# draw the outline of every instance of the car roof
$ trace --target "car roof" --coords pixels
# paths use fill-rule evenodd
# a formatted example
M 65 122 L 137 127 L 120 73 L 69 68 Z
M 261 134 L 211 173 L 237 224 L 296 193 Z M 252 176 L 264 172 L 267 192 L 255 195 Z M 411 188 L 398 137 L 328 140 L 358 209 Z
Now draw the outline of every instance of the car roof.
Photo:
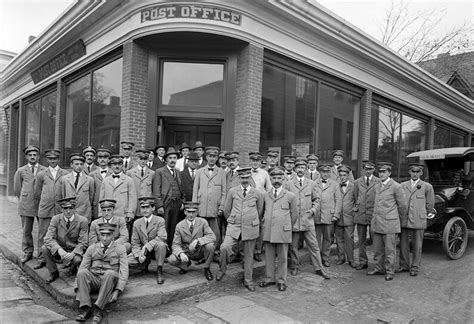
M 407 158 L 414 158 L 418 157 L 421 160 L 434 160 L 443 159 L 447 157 L 461 157 L 474 152 L 474 147 L 452 147 L 450 148 L 445 148 L 429 150 L 414 152 L 408 155 Z

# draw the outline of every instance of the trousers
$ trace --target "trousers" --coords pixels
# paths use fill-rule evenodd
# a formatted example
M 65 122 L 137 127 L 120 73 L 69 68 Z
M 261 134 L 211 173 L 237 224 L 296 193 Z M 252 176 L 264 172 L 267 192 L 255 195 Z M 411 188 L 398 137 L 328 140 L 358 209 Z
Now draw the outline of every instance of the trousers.
M 87 306 L 91 307 L 91 292 L 95 292 L 98 291 L 98 296 L 95 305 L 101 309 L 103 309 L 110 299 L 112 292 L 113 292 L 118 281 L 118 273 L 112 270 L 108 270 L 102 275 L 97 275 L 92 273 L 87 269 L 80 269 L 77 274 L 77 284 L 76 299 L 79 303 L 79 307 Z
M 233 257 L 238 250 L 239 242 L 240 242 L 243 249 L 244 255 L 244 280 L 245 284 L 251 284 L 253 281 L 253 254 L 255 247 L 257 239 L 241 241 L 240 239 L 236 239 L 232 237 L 227 235 L 225 237 L 220 249 L 220 263 L 219 272 L 222 274 L 226 273 L 228 263 L 230 263 Z

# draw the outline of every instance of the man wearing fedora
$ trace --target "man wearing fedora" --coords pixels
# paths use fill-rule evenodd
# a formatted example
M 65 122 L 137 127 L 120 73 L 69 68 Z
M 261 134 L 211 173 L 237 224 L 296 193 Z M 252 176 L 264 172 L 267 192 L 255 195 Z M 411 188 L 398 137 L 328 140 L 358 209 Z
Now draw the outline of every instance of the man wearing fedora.
M 85 158 L 84 171 L 88 176 L 89 174 L 98 169 L 98 166 L 94 163 L 96 156 L 96 149 L 92 146 L 89 145 L 84 148 L 83 147 L 82 153 Z
M 93 215 L 93 219 L 99 218 L 99 206 L 100 191 L 102 183 L 106 176 L 111 175 L 113 172 L 108 166 L 110 155 L 111 157 L 111 151 L 106 148 L 98 148 L 96 151 L 96 157 L 98 165 L 98 168 L 90 173 L 89 175 L 94 181 L 94 199 L 92 208 Z
M 123 172 L 125 172 L 129 170 L 134 167 L 136 163 L 132 158 L 133 149 L 135 145 L 136 144 L 130 141 L 122 141 L 121 144 L 123 163 Z
M 18 197 L 18 213 L 21 218 L 22 228 L 23 232 L 22 237 L 22 249 L 24 254 L 20 261 L 23 264 L 32 259 L 34 250 L 33 236 L 32 233 L 34 223 L 34 219 L 38 216 L 38 202 L 34 196 L 34 186 L 35 176 L 46 168 L 38 163 L 40 150 L 36 145 L 28 145 L 23 150 L 26 159 L 28 163 L 25 165 L 17 169 L 14 176 L 14 192 L 16 197 Z
M 198 202 L 185 202 L 185 206 L 184 210 L 186 218 L 177 224 L 172 245 L 172 253 L 168 259 L 170 264 L 179 268 L 182 275 L 187 272 L 192 260 L 194 261 L 205 260 L 204 269 L 204 276 L 209 281 L 213 280 L 213 275 L 210 270 L 210 266 L 213 259 L 215 246 L 214 245 L 216 238 L 212 230 L 205 219 L 197 217 Z
M 403 182 L 401 185 L 408 200 L 408 211 L 406 217 L 402 218 L 401 226 L 400 245 L 400 266 L 396 272 L 410 271 L 410 276 L 417 276 L 420 268 L 424 231 L 427 226 L 427 217 L 435 212 L 434 207 L 435 200 L 434 191 L 432 185 L 420 179 L 423 174 L 424 165 L 419 163 L 411 163 L 409 167 L 410 180 Z M 410 235 L 412 246 L 412 262 L 410 262 Z
M 167 165 L 155 171 L 153 182 L 153 194 L 155 197 L 155 206 L 157 214 L 162 216 L 165 220 L 167 235 L 167 243 L 168 247 L 171 247 L 175 229 L 177 224 L 179 221 L 179 213 L 183 208 L 183 203 L 184 195 L 181 182 L 181 177 L 178 171 L 175 167 L 179 154 L 173 147 L 170 147 L 164 156 Z
M 50 149 L 45 151 L 45 155 L 48 166 L 45 170 L 38 172 L 36 177 L 34 189 L 35 199 L 39 201 L 38 212 L 38 247 L 40 252 L 42 252 L 43 241 L 48 229 L 52 217 L 60 213 L 61 212 L 61 208 L 57 202 L 60 198 L 61 194 L 60 181 L 61 177 L 69 173 L 58 165 L 59 161 L 60 151 L 56 149 Z M 34 267 L 35 270 L 45 266 L 46 262 L 40 253 L 38 262 Z
M 203 167 L 207 165 L 207 162 L 205 158 L 204 160 L 205 147 L 201 141 L 196 141 L 194 146 L 192 150 L 197 153 L 199 157 L 197 169 L 203 168 Z
M 181 157 L 177 160 L 176 167 L 177 170 L 182 171 L 183 171 L 187 164 L 188 160 L 188 156 L 190 153 L 191 148 L 188 144 L 184 142 L 180 147 L 180 153 Z
M 160 144 L 155 147 L 155 155 L 154 163 L 152 169 L 152 170 L 156 171 L 156 170 L 165 166 L 166 164 L 165 158 L 164 156 L 166 152 L 166 147 L 163 145 Z
M 192 201 L 193 187 L 197 171 L 197 166 L 199 162 L 199 156 L 194 152 L 190 152 L 187 158 L 187 162 L 183 169 L 180 173 L 182 182 L 182 188 L 184 195 L 184 201 Z
M 98 227 L 100 240 L 94 244 L 90 245 L 84 255 L 77 274 L 75 286 L 76 298 L 82 311 L 76 318 L 76 321 L 83 322 L 87 320 L 92 314 L 94 323 L 98 323 L 102 320 L 104 307 L 109 303 L 117 301 L 120 295 L 123 291 L 127 282 L 129 274 L 127 253 L 124 246 L 115 242 L 114 235 L 117 225 L 110 223 L 100 223 Z M 92 305 L 91 292 L 99 292 L 96 301 Z
M 49 272 L 49 277 L 45 280 L 48 284 L 56 280 L 59 276 L 59 272 L 56 263 L 60 259 L 64 264 L 70 268 L 69 275 L 75 275 L 78 267 L 82 259 L 82 256 L 88 244 L 88 220 L 84 217 L 75 212 L 75 197 L 67 197 L 58 201 L 62 209 L 62 213 L 53 216 L 44 239 L 44 244 L 42 248 L 47 267 Z

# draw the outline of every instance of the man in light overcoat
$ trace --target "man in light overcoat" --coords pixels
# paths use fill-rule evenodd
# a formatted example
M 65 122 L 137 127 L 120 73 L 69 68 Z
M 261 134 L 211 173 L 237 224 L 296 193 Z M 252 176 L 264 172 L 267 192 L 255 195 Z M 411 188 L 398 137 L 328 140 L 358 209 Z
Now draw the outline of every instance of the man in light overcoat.
M 85 174 L 89 175 L 93 172 L 99 168 L 94 162 L 95 162 L 96 154 L 96 149 L 92 146 L 89 145 L 84 148 L 83 147 L 82 154 L 85 158 L 85 162 L 84 167 L 83 169 Z
M 308 154 L 306 157 L 308 163 L 308 167 L 306 172 L 304 176 L 309 179 L 313 181 L 316 181 L 320 176 L 319 172 L 317 170 L 319 161 L 319 157 L 317 155 L 313 154 Z
M 343 150 L 334 150 L 333 153 L 333 159 L 334 165 L 331 166 L 330 173 L 330 178 L 335 181 L 340 182 L 339 173 L 339 168 L 343 165 L 342 163 L 344 159 L 345 154 Z M 350 171 L 348 178 L 351 182 L 355 181 L 353 176 L 352 171 Z
M 99 205 L 100 195 L 100 191 L 102 183 L 106 176 L 110 175 L 113 173 L 112 169 L 108 167 L 109 159 L 111 155 L 111 151 L 106 148 L 98 148 L 97 151 L 96 156 L 98 164 L 98 168 L 91 172 L 89 175 L 94 181 L 94 197 L 92 209 L 93 215 L 93 220 L 94 220 L 100 217 L 100 209 Z
M 126 171 L 126 175 L 130 177 L 133 181 L 136 192 L 137 197 L 148 197 L 153 196 L 153 180 L 155 172 L 146 166 L 147 161 L 148 159 L 149 151 L 144 149 L 140 149 L 136 151 L 137 161 L 137 165 L 130 170 Z M 140 207 L 137 203 L 137 207 L 135 213 L 135 222 L 139 217 L 143 217 L 140 213 Z

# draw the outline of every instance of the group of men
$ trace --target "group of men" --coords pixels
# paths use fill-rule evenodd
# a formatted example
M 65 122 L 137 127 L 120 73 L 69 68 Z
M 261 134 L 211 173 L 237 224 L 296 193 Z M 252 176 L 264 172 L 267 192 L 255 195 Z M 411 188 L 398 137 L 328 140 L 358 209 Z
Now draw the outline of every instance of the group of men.
M 46 265 L 49 271 L 48 284 L 59 277 L 57 262 L 70 267 L 70 274 L 76 275 L 77 298 L 83 311 L 76 319 L 85 321 L 93 311 L 95 320 L 100 321 L 105 304 L 116 300 L 125 286 L 129 269 L 140 268 L 146 273 L 151 260 L 157 260 L 156 284 L 164 284 L 163 267 L 165 260 L 179 268 L 181 273 L 186 273 L 193 259 L 197 264 L 204 263 L 204 275 L 207 280 L 215 279 L 210 267 L 213 260 L 219 263 L 216 281 L 222 280 L 230 263 L 243 257 L 244 277 L 243 285 L 250 291 L 255 290 L 252 272 L 254 261 L 262 261 L 261 254 L 265 251 L 266 277 L 257 284 L 263 287 L 277 284 L 279 292 L 286 290 L 288 261 L 291 275 L 297 275 L 299 270 L 298 249 L 305 243 L 308 248 L 315 273 L 327 279 L 331 279 L 324 269 L 330 266 L 330 247 L 335 238 L 339 264 L 347 263 L 360 271 L 368 267 L 366 240 L 369 232 L 373 240 L 375 268 L 366 275 L 384 274 L 386 280 L 391 280 L 395 271 L 396 235 L 401 232 L 399 271 L 409 271 L 413 277 L 419 272 L 423 234 L 427 214 L 433 212 L 434 198 L 432 185 L 419 179 L 424 169 L 421 164 L 410 164 L 410 180 L 400 184 L 390 178 L 392 163 L 363 161 L 364 175 L 354 181 L 351 169 L 343 164 L 344 152 L 340 150 L 333 151 L 333 163 L 320 163 L 315 153 L 304 157 L 284 156 L 283 167 L 278 166 L 279 152 L 268 150 L 265 159 L 260 152 L 249 152 L 249 167 L 240 166 L 240 152 L 223 152 L 213 146 L 204 147 L 200 141 L 192 148 L 183 143 L 179 151 L 173 148 L 137 149 L 133 160 L 134 143 L 125 141 L 121 143 L 123 156 L 112 155 L 108 149 L 88 146 L 80 153 L 70 154 L 71 172 L 58 167 L 60 150 L 52 149 L 45 152 L 47 167 L 39 165 L 39 149 L 31 144 L 23 150 L 28 164 L 18 169 L 14 178 L 23 230 L 23 264 L 32 258 L 34 247 L 31 233 L 35 216 L 39 225 L 37 270 Z M 359 264 L 354 259 L 354 231 L 356 227 L 359 240 Z M 92 308 L 89 292 L 99 289 L 99 296 Z M 413 259 L 410 263 L 409 237 L 413 240 Z M 377 166 L 380 179 L 373 175 Z

